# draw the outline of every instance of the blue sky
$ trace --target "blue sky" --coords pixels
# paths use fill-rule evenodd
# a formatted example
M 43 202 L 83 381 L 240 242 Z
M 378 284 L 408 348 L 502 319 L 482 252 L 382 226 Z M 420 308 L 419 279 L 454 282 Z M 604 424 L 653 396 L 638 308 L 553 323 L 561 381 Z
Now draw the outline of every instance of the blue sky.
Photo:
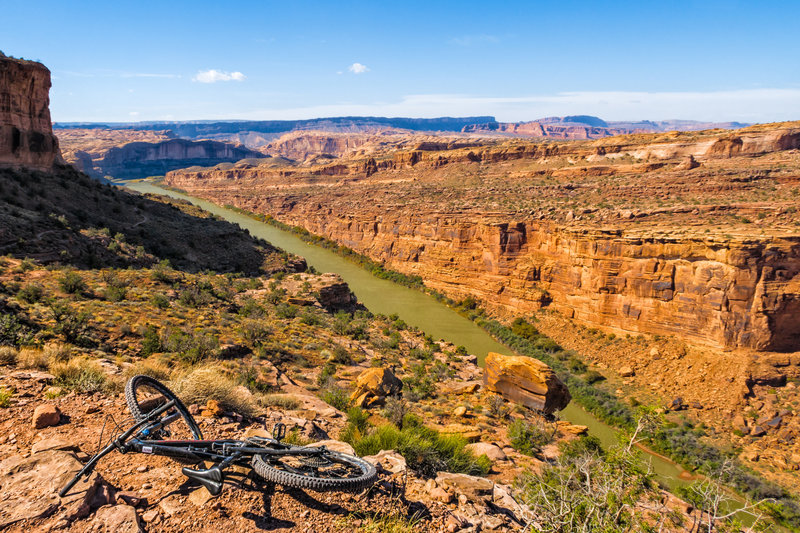
M 601 2 L 597 1 L 501 2 L 317 2 L 287 1 L 193 2 L 175 1 L 5 2 L 2 8 L 0 50 L 11 56 L 42 60 L 52 71 L 51 109 L 54 121 L 118 121 L 219 119 L 287 119 L 342 115 L 431 116 L 494 115 L 505 121 L 530 120 L 549 115 L 594 114 L 609 120 L 661 119 L 734 120 L 753 122 L 800 119 L 800 1 L 679 1 Z

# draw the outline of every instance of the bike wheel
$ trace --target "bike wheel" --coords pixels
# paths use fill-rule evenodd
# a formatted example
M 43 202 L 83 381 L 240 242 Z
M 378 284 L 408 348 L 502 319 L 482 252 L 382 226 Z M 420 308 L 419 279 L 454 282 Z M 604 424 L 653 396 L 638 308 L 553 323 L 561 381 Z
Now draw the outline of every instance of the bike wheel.
M 374 484 L 378 475 L 374 466 L 360 458 L 345 454 L 328 450 L 320 455 L 310 456 L 288 454 L 284 455 L 273 455 L 263 454 L 254 456 L 251 462 L 252 469 L 264 479 L 285 486 L 322 492 L 328 491 L 355 492 L 362 490 Z M 291 447 L 296 450 L 302 447 Z
M 181 440 L 202 439 L 202 433 L 199 427 L 186 407 L 177 396 L 164 385 L 152 377 L 141 375 L 137 375 L 128 380 L 125 387 L 125 398 L 132 415 L 137 422 L 143 420 L 148 413 L 171 400 L 175 401 L 174 407 L 161 415 L 162 418 L 176 414 L 180 416 L 165 428 L 156 431 L 146 437 L 151 440 L 162 440 L 166 439 Z

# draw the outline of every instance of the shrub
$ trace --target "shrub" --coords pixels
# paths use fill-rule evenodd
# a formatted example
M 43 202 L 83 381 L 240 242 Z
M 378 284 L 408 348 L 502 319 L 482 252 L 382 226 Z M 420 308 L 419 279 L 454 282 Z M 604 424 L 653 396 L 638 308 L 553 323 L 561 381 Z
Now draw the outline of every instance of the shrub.
M 30 304 L 38 303 L 42 298 L 43 294 L 43 290 L 42 286 L 36 283 L 28 283 L 17 292 L 16 297 L 20 300 Z
M 408 403 L 401 398 L 390 397 L 386 400 L 386 404 L 382 414 L 388 421 L 402 429 L 405 416 L 409 413 L 410 409 Z
M 602 381 L 606 379 L 602 374 L 595 370 L 591 370 L 586 372 L 583 377 L 584 381 L 588 384 L 593 384 L 597 382 Z
M 88 334 L 90 330 L 89 323 L 89 315 L 86 311 L 78 312 L 74 311 L 66 302 L 51 302 L 50 307 L 51 313 L 55 323 L 53 331 L 63 337 L 66 342 L 79 345 L 86 346 L 91 343 Z
M 13 390 L 5 387 L 0 387 L 0 408 L 7 408 L 11 406 L 10 400 L 13 395 Z
M 80 358 L 75 358 L 67 362 L 56 362 L 50 365 L 49 370 L 56 378 L 55 383 L 59 386 L 80 392 L 85 392 L 90 393 L 103 391 L 110 388 L 111 384 L 107 376 L 97 362 L 82 357 Z
M 320 394 L 321 399 L 338 410 L 345 411 L 349 408 L 350 404 L 349 396 L 346 390 L 338 386 L 333 379 L 329 379 L 327 383 L 323 388 Z
M 247 389 L 239 385 L 232 379 L 227 376 L 223 368 L 217 365 L 211 365 L 195 368 L 182 374 L 170 382 L 170 388 L 187 404 L 197 403 L 204 404 L 211 399 L 216 400 L 222 409 L 249 417 L 257 415 L 257 408 L 254 399 Z
M 169 299 L 165 294 L 161 293 L 155 293 L 150 300 L 150 303 L 154 306 L 160 309 L 167 309 L 170 303 Z
M 66 293 L 71 294 L 81 294 L 87 290 L 86 284 L 81 275 L 73 270 L 66 270 L 62 276 L 58 280 L 60 288 Z
M 0 365 L 9 365 L 7 366 L 15 365 L 17 361 L 18 352 L 15 348 L 8 346 L 0 346 Z
M 123 286 L 110 286 L 105 289 L 104 295 L 106 300 L 112 302 L 118 302 L 122 301 L 126 298 L 127 294 L 127 288 Z
M 420 420 L 412 415 L 406 415 L 402 430 L 389 422 L 365 434 L 359 431 L 346 436 L 353 439 L 349 442 L 360 456 L 377 454 L 380 450 L 396 450 L 405 458 L 409 467 L 424 477 L 433 477 L 439 471 L 457 472 L 475 475 L 485 475 L 491 467 L 491 462 L 486 456 L 476 457 L 465 448 L 467 442 L 463 437 L 456 435 L 443 435 L 432 429 L 425 427 Z
M 173 282 L 173 276 L 172 278 L 173 271 L 170 265 L 169 260 L 165 259 L 156 265 L 151 269 L 151 276 L 153 280 L 161 283 L 170 284 Z
M 539 336 L 539 332 L 536 327 L 529 323 L 524 318 L 516 318 L 511 325 L 511 331 L 515 334 L 523 338 L 530 340 L 534 340 Z
M 555 428 L 548 430 L 541 421 L 534 422 L 521 419 L 516 419 L 508 426 L 508 437 L 511 444 L 517 451 L 526 455 L 532 456 L 539 452 L 543 446 L 553 441 L 555 434 Z
M 8 313 L 4 313 L 0 315 L 0 345 L 6 345 L 17 346 L 28 342 L 33 338 L 33 333 L 29 327 L 25 324 L 15 315 Z

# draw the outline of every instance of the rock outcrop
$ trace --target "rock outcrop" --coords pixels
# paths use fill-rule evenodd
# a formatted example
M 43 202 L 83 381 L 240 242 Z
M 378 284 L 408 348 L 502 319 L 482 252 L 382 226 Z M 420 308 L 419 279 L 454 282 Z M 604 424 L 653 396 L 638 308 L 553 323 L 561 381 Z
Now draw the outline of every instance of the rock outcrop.
M 548 414 L 564 408 L 571 401 L 571 396 L 567 388 L 555 374 L 549 366 L 538 360 L 524 356 L 505 356 L 491 351 L 487 356 L 485 361 L 484 382 L 488 390 L 501 394 L 506 399 L 543 412 Z
M 354 389 L 351 395 L 351 400 L 356 405 L 362 407 L 373 404 L 382 402 L 386 397 L 398 394 L 401 389 L 403 384 L 401 380 L 397 378 L 391 370 L 387 368 L 370 368 L 362 372 L 355 381 Z
M 22 166 L 44 170 L 50 169 L 60 159 L 57 138 L 53 135 L 49 109 L 49 90 L 51 86 L 50 71 L 43 65 L 37 62 L 15 59 L 0 54 L 0 165 Z
M 99 163 L 99 167 L 104 174 L 120 178 L 143 177 L 162 174 L 174 169 L 183 168 L 200 165 L 216 165 L 220 163 L 231 163 L 250 158 L 264 158 L 263 154 L 244 147 L 216 141 L 192 141 L 181 139 L 172 139 L 159 142 L 136 142 L 109 149 Z

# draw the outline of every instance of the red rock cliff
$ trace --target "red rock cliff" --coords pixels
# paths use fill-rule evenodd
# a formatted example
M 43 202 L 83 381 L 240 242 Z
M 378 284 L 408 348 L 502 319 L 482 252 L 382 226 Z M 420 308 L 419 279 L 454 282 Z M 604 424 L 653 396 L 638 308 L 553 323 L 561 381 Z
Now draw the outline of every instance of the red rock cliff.
M 40 63 L 0 56 L 0 165 L 15 165 L 49 169 L 60 157 L 57 140 L 53 134 L 49 108 L 50 71 Z

